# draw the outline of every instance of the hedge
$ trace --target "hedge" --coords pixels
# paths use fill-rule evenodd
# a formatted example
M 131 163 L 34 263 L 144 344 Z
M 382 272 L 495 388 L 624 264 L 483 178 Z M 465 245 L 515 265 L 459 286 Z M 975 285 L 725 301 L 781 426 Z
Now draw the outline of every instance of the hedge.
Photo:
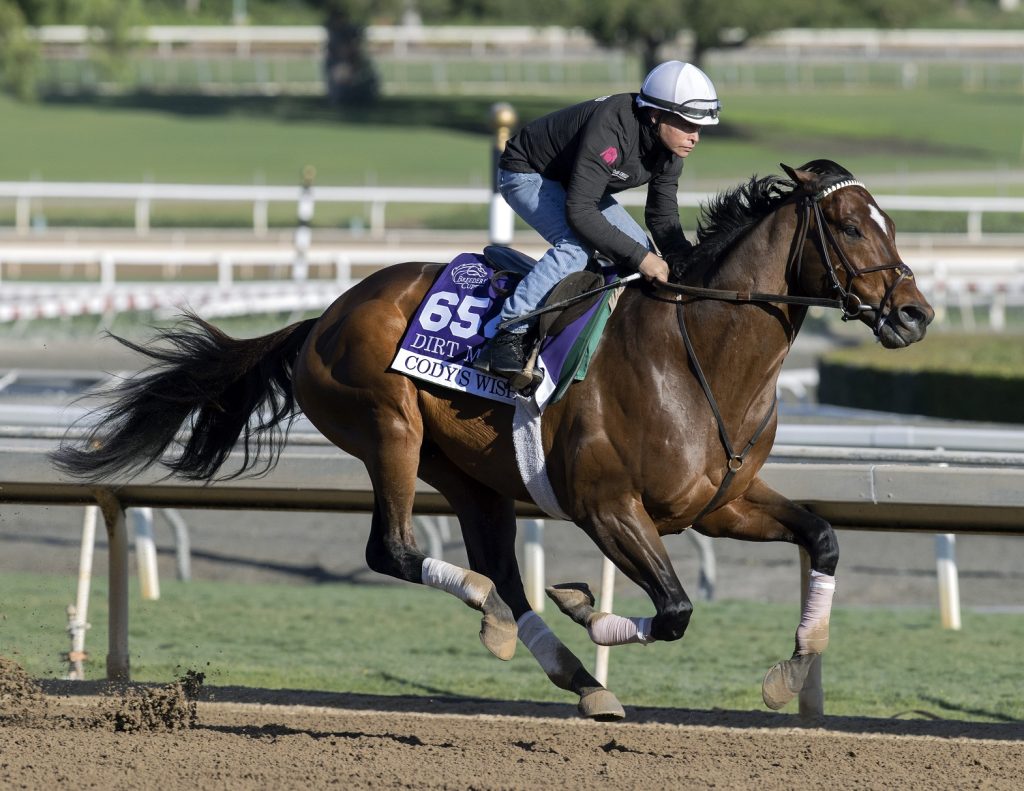
M 943 418 L 979 421 L 1024 423 L 1024 337 L 1012 335 L 977 335 L 931 334 L 920 343 L 902 350 L 886 350 L 873 343 L 833 350 L 822 356 L 818 364 L 819 374 L 818 399 L 820 403 L 874 410 Z

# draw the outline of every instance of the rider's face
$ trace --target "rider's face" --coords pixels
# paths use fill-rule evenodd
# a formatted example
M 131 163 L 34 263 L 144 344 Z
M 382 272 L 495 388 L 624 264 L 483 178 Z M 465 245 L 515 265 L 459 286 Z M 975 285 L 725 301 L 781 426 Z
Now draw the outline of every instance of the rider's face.
M 675 114 L 666 112 L 661 114 L 656 128 L 658 136 L 664 146 L 675 155 L 685 157 L 691 153 L 699 141 L 700 135 L 700 126 L 692 123 Z

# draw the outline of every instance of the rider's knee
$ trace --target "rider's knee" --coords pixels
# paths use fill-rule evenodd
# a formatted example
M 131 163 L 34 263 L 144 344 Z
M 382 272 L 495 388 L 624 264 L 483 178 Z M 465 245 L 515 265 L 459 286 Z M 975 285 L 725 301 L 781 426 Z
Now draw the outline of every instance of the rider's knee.
M 669 606 L 657 614 L 653 619 L 651 636 L 658 641 L 672 641 L 682 638 L 688 626 L 693 608 L 689 601 L 684 601 Z

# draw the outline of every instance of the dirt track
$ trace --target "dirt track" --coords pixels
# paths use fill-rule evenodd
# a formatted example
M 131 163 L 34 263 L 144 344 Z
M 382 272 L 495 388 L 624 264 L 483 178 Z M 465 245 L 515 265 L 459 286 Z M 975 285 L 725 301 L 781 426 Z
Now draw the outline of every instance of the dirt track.
M 4 664 L 8 683 L 0 688 L 0 788 L 48 789 L 56 787 L 193 789 L 200 788 L 464 788 L 485 789 L 702 788 L 756 789 L 851 788 L 964 788 L 1019 789 L 1024 778 L 1024 725 L 830 718 L 821 727 L 799 728 L 794 716 L 753 713 L 631 709 L 626 723 L 606 724 L 579 720 L 563 705 L 401 697 L 397 698 L 225 688 L 200 690 L 194 722 L 177 684 L 158 689 L 104 690 L 101 684 L 48 682 L 44 692 L 26 679 L 21 686 L 9 682 L 18 676 L 16 665 Z
M 579 720 L 570 705 L 417 698 L 387 698 L 294 691 L 224 688 L 203 689 L 193 714 L 178 687 L 108 691 L 98 682 L 45 682 L 41 689 L 0 659 L 0 788 L 52 789 L 56 787 L 193 789 L 424 788 L 530 789 L 655 788 L 804 789 L 959 788 L 1018 789 L 1024 787 L 1024 724 L 829 718 L 819 727 L 803 729 L 793 715 L 630 708 L 625 723 L 603 724 Z M 360 559 L 366 526 L 329 515 L 189 513 L 195 577 L 300 584 L 370 576 Z M 894 534 L 844 534 L 843 599 L 846 604 L 935 604 L 934 557 L 931 537 Z M 81 520 L 78 509 L 5 507 L 0 510 L 0 569 L 74 574 Z M 795 595 L 796 559 L 790 548 L 726 543 L 718 547 L 720 593 L 725 597 L 791 601 Z M 959 545 L 964 606 L 1019 607 L 1024 589 L 1015 539 L 969 536 Z M 597 556 L 571 530 L 553 526 L 546 538 L 551 579 L 580 578 L 581 568 L 598 572 Z M 679 541 L 672 549 L 684 578 L 695 580 L 694 551 Z M 173 547 L 162 531 L 161 576 L 173 577 Z M 95 574 L 105 574 L 105 544 L 100 539 Z M 454 562 L 462 561 L 460 546 L 445 547 Z

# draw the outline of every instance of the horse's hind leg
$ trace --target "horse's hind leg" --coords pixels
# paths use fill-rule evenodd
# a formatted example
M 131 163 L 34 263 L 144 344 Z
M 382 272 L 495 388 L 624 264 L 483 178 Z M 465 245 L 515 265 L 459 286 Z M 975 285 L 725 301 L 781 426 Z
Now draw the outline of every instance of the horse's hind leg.
M 365 555 L 368 566 L 375 571 L 408 581 L 444 590 L 483 614 L 480 639 L 496 657 L 509 660 L 514 652 L 516 637 L 515 622 L 508 607 L 496 592 L 493 582 L 482 574 L 424 555 L 416 545 L 412 517 L 419 452 L 422 439 L 422 427 L 418 420 L 397 417 L 390 421 L 380 421 L 386 428 L 379 429 L 374 440 L 375 453 L 364 456 L 374 491 L 374 511 Z
M 753 541 L 784 541 L 798 544 L 807 551 L 811 562 L 811 576 L 795 640 L 795 649 L 791 658 L 778 663 L 770 669 L 764 680 L 762 691 L 765 704 L 773 709 L 779 709 L 800 693 L 815 656 L 824 652 L 829 642 L 829 623 L 839 552 L 835 532 L 829 523 L 790 501 L 770 488 L 759 479 L 755 479 L 743 497 L 736 499 L 706 517 L 695 528 L 708 536 L 723 536 Z
M 600 684 L 585 668 L 582 663 L 553 633 L 538 614 L 531 609 L 524 590 L 515 551 L 516 523 L 513 500 L 499 494 L 468 477 L 440 455 L 432 455 L 421 464 L 421 476 L 446 496 L 459 518 L 471 567 L 493 580 L 501 597 L 510 607 L 518 629 L 518 635 L 555 686 L 579 695 L 578 710 L 584 716 L 600 720 L 621 719 L 625 714 L 617 698 Z

